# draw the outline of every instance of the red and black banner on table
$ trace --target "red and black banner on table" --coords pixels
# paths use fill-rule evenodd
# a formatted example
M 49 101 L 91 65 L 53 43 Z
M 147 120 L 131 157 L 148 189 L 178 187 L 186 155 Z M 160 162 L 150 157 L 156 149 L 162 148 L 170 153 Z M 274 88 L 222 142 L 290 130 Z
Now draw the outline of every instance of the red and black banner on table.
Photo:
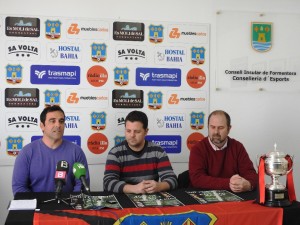
M 274 225 L 281 225 L 283 217 L 283 208 L 277 208 L 262 206 L 251 201 L 243 201 L 241 202 L 225 202 L 212 204 L 198 205 L 192 205 L 177 207 L 145 208 L 128 208 L 120 210 L 115 209 L 89 210 L 61 210 L 43 211 L 35 212 L 34 217 L 34 225 L 101 225 L 127 225 L 131 224 L 138 225 L 166 224 L 179 225 L 195 225 L 199 224 L 208 225 L 251 225 L 255 224 Z

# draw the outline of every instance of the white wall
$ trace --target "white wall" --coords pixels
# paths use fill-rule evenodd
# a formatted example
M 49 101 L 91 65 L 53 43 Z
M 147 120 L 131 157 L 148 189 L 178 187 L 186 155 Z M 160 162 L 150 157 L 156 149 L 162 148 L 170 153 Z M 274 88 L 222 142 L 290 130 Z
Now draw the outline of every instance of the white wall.
M 216 63 L 216 10 L 228 10 L 262 12 L 287 12 L 300 13 L 300 0 L 255 0 L 251 1 L 241 0 L 188 0 L 184 1 L 172 0 L 154 0 L 150 1 L 136 0 L 112 0 L 108 1 L 100 0 L 81 1 L 77 0 L 53 0 L 45 3 L 35 0 L 28 0 L 24 2 L 15 0 L 0 0 L 0 14 L 11 15 L 29 15 L 68 16 L 84 18 L 110 18 L 122 20 L 151 20 L 185 22 L 211 23 L 211 54 L 210 76 L 211 82 L 210 101 L 210 109 L 224 109 L 231 115 L 233 127 L 230 136 L 240 140 L 245 146 L 254 162 L 257 155 L 268 152 L 273 149 L 274 142 L 276 141 L 280 150 L 295 156 L 294 178 L 297 194 L 300 198 L 300 155 L 298 151 L 300 144 L 298 140 L 300 123 L 300 109 L 299 98 L 300 92 L 288 93 L 283 92 L 273 93 L 267 91 L 259 92 L 235 92 L 230 90 L 222 91 L 216 91 L 215 83 Z M 1 183 L 0 208 L 0 224 L 4 224 L 7 213 L 6 207 L 12 197 L 11 186 L 12 166 L 2 166 L 0 176 Z M 104 165 L 90 165 L 91 177 L 91 189 L 95 191 L 102 190 L 102 182 Z M 187 163 L 172 164 L 177 174 L 187 168 Z M 291 26 L 298 26 L 299 22 L 291 21 Z

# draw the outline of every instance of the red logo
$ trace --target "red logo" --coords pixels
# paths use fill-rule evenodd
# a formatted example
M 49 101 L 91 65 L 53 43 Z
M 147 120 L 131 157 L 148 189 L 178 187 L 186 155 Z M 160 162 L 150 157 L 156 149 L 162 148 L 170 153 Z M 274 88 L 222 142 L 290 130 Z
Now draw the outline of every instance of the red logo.
M 193 132 L 195 133 L 190 134 L 187 139 L 186 143 L 189 150 L 191 150 L 193 146 L 194 145 L 198 142 L 202 140 L 204 138 L 203 134 L 197 132 Z
M 66 176 L 66 171 L 56 171 L 55 176 L 55 178 L 62 179 L 64 179 Z

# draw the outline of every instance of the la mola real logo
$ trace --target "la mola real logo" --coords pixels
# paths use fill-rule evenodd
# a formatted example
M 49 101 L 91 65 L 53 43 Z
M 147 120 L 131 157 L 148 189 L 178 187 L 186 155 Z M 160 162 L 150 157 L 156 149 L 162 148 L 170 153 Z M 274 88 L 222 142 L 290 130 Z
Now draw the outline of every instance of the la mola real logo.
M 265 52 L 270 50 L 272 46 L 272 23 L 266 23 L 252 22 L 252 48 L 257 51 L 260 52 Z

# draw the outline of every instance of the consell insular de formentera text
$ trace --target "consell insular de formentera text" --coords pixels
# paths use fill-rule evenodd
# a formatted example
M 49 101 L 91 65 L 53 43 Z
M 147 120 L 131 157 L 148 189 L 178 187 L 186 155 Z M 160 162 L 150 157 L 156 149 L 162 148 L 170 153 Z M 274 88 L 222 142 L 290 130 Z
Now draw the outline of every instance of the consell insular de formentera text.
M 287 71 L 283 72 L 269 71 L 261 71 L 253 70 L 255 71 L 243 70 L 225 70 L 225 74 L 232 75 L 233 75 L 232 78 L 233 80 L 248 81 L 272 81 L 276 82 L 285 81 L 289 81 L 289 77 L 272 77 L 275 76 L 295 76 L 298 74 L 295 72 L 291 72 Z M 247 76 L 236 76 L 238 75 L 249 75 Z

